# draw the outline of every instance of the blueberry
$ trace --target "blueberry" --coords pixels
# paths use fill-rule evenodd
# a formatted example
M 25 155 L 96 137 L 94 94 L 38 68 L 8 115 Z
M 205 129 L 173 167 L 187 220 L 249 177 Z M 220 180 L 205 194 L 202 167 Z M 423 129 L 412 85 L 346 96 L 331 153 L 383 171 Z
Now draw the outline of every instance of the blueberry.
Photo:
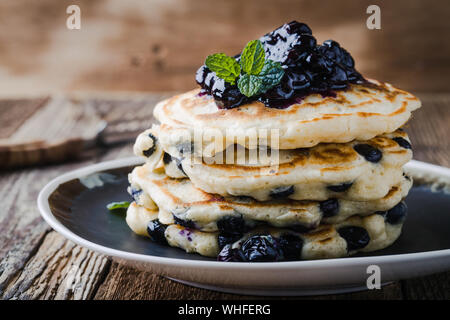
M 217 258 L 218 261 L 229 262 L 236 262 L 241 261 L 238 249 L 233 249 L 229 243 L 228 245 L 224 246 L 218 255 Z
M 167 239 L 166 241 L 165 234 L 166 226 L 160 223 L 159 220 L 153 220 L 148 223 L 147 228 L 147 232 L 151 240 L 158 243 L 163 244 L 167 244 Z
M 238 240 L 242 237 L 244 233 L 248 231 L 248 228 L 242 216 L 225 216 L 217 221 L 217 226 L 219 230 L 219 234 L 218 239 L 220 248 L 224 247 L 227 244 L 233 243 Z
M 151 147 L 148 149 L 143 151 L 143 153 L 146 157 L 150 157 L 154 152 L 156 148 L 157 139 L 153 134 L 149 133 L 148 136 L 148 137 L 152 139 L 153 143 L 152 147 Z
M 386 222 L 390 224 L 398 224 L 404 221 L 405 218 L 407 214 L 407 207 L 405 203 L 401 202 L 386 212 L 385 217 Z
M 183 220 L 174 215 L 173 216 L 175 224 L 177 224 L 190 229 L 197 229 L 197 227 L 194 221 L 190 220 Z
M 336 199 L 330 199 L 320 202 L 319 207 L 323 214 L 323 217 L 331 217 L 337 215 L 339 212 L 339 201 Z
M 138 202 L 138 198 L 142 195 L 143 191 L 142 189 L 137 189 L 133 187 L 132 186 L 129 190 L 130 194 L 134 200 L 134 201 Z
M 310 85 L 310 83 L 309 79 L 306 74 L 299 72 L 298 73 L 294 72 L 288 72 L 290 73 L 286 73 L 286 82 L 287 80 L 289 86 L 294 90 L 299 91 L 297 90 L 302 90 L 306 88 Z
M 286 198 L 293 194 L 295 190 L 294 187 L 295 186 L 280 186 L 282 187 L 278 187 L 271 190 L 270 193 L 271 198 L 276 199 L 281 199 Z
M 345 226 L 347 227 L 342 227 L 338 229 L 339 235 L 346 240 L 347 244 L 347 251 L 351 251 L 363 248 L 370 242 L 370 237 L 368 233 L 364 228 L 353 226 Z
M 219 78 L 205 66 L 200 67 L 196 75 L 196 80 L 203 90 L 213 96 L 218 107 L 228 109 L 238 107 L 243 104 L 257 100 L 272 108 L 284 109 L 295 103 L 299 103 L 305 96 L 311 93 L 319 93 L 330 98 L 335 96 L 334 90 L 344 90 L 352 83 L 363 83 L 364 79 L 354 68 L 354 61 L 350 54 L 336 42 L 332 40 L 325 41 L 322 45 L 317 45 L 317 41 L 309 27 L 303 23 L 293 21 L 283 25 L 260 38 L 265 51 L 266 58 L 280 63 L 286 74 L 279 84 L 267 91 L 249 98 L 241 94 L 237 86 L 225 82 Z M 233 56 L 239 62 L 240 54 Z
M 289 261 L 301 260 L 301 255 L 303 244 L 303 240 L 299 237 L 295 235 L 291 234 L 284 234 L 277 239 L 278 245 L 283 254 L 284 260 Z
M 216 100 L 216 103 L 219 108 L 230 109 L 237 107 L 249 101 L 247 97 L 243 95 L 235 85 L 233 86 L 227 84 L 223 87 L 217 87 L 213 92 L 213 96 Z
M 296 21 L 291 21 L 291 22 L 286 24 L 285 27 L 286 29 L 289 34 L 307 34 L 312 35 L 312 31 L 309 27 L 309 26 L 303 23 L 300 23 Z
M 353 147 L 355 151 L 365 158 L 367 161 L 371 162 L 376 163 L 380 161 L 382 157 L 382 152 L 378 149 L 368 144 L 358 144 Z
M 245 241 L 242 245 L 240 251 L 244 261 L 255 262 L 260 262 L 277 261 L 279 258 L 279 253 L 276 247 L 274 238 L 270 235 L 254 235 Z
M 234 233 L 238 233 L 242 234 L 247 231 L 247 227 L 245 221 L 242 217 L 243 216 L 225 216 L 223 217 L 217 221 L 217 226 L 219 230 L 219 231 L 224 232 Z
M 200 85 L 203 85 L 205 81 L 206 77 L 211 71 L 204 65 L 197 70 L 195 80 L 196 78 L 196 82 Z
M 343 192 L 349 189 L 353 184 L 353 182 L 347 182 L 349 183 L 344 183 L 336 185 L 333 185 L 327 186 L 327 190 L 328 189 L 335 192 Z
M 170 154 L 166 153 L 164 153 L 163 158 L 163 163 L 167 165 L 168 164 L 172 161 L 172 158 Z
M 336 90 L 345 89 L 347 86 L 347 82 L 348 80 L 346 70 L 338 65 L 335 65 L 333 70 L 329 76 L 330 86 L 331 89 Z
M 405 139 L 401 137 L 396 137 L 391 139 L 397 143 L 397 144 L 403 148 L 408 149 L 412 149 L 412 147 L 410 143 Z
M 349 68 L 353 68 L 354 66 L 354 61 L 350 54 L 344 49 L 340 46 L 338 42 L 331 40 L 326 40 L 318 49 L 320 53 L 321 53 L 330 59 L 333 60 L 342 65 Z
M 237 233 L 219 233 L 218 238 L 218 242 L 219 248 L 222 248 L 228 244 L 232 244 L 237 241 L 243 236 Z

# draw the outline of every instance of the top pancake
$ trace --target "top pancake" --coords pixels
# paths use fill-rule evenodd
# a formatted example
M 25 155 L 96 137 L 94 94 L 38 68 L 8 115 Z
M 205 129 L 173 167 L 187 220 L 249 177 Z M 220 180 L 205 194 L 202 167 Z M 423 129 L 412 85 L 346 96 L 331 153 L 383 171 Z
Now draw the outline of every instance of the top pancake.
M 322 142 L 344 143 L 355 139 L 367 140 L 384 133 L 393 132 L 407 122 L 413 111 L 421 106 L 420 101 L 410 93 L 397 89 L 386 83 L 370 80 L 370 83 L 359 85 L 352 84 L 347 90 L 336 91 L 335 96 L 323 96 L 319 94 L 310 94 L 299 103 L 294 104 L 285 109 L 270 108 L 257 101 L 232 109 L 219 109 L 213 99 L 206 95 L 199 95 L 200 89 L 190 91 L 158 103 L 153 113 L 161 123 L 158 134 L 163 149 L 173 154 L 169 149 L 193 140 L 194 131 L 203 133 L 209 128 L 221 133 L 224 143 L 217 143 L 217 136 L 213 138 L 203 136 L 202 153 L 209 156 L 224 149 L 234 143 L 245 144 L 249 149 L 257 146 L 239 140 L 248 135 L 248 130 L 257 130 L 260 145 L 266 145 L 276 149 L 292 149 L 310 147 Z M 279 140 L 267 138 L 265 133 L 259 133 L 259 129 L 278 129 Z

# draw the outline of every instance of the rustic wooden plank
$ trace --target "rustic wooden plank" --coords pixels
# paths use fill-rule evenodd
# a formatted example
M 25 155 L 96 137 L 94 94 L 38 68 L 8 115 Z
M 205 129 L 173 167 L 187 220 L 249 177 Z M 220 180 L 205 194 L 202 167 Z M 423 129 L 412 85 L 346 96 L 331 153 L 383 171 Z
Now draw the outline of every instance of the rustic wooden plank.
M 420 96 L 424 106 L 415 113 L 413 119 L 408 125 L 406 129 L 411 137 L 415 159 L 449 167 L 450 167 L 450 95 L 435 95 L 428 94 Z M 402 288 L 405 299 L 450 299 L 450 272 L 446 272 L 429 276 L 406 280 L 402 281 Z
M 385 286 L 380 290 L 358 292 L 339 295 L 334 295 L 311 297 L 271 297 L 249 296 L 230 294 L 207 290 L 187 286 L 151 273 L 137 270 L 129 266 L 113 262 L 107 277 L 96 294 L 95 299 L 104 300 L 125 299 L 138 300 L 150 300 L 159 299 L 168 300 L 172 299 L 199 300 L 225 300 L 250 299 L 319 299 L 401 299 L 402 295 L 400 284 L 396 283 Z
M 428 94 L 424 95 L 420 95 L 423 104 L 422 108 L 414 112 L 412 120 L 406 125 L 405 129 L 409 133 L 412 143 L 414 154 L 414 159 L 429 162 L 440 165 L 450 167 L 450 103 L 450 95 L 433 95 Z
M 424 277 L 407 280 L 403 282 L 403 292 L 406 299 L 421 300 L 429 299 L 438 300 L 450 300 L 450 272 L 445 272 Z
M 45 238 L 35 255 L 28 261 L 26 265 L 14 281 L 4 290 L 3 299 L 89 299 L 97 289 L 97 285 L 103 276 L 109 264 L 108 260 L 105 256 L 97 254 L 87 249 L 77 246 L 52 230 Z
M 76 163 L 70 163 L 52 166 L 40 166 L 38 170 L 32 168 L 19 171 L 5 171 L 0 174 L 0 199 L 2 199 L 2 208 L 0 216 L 0 297 L 7 298 L 16 297 L 22 293 L 29 297 L 35 297 L 37 291 L 32 288 L 28 290 L 25 275 L 30 273 L 29 263 L 36 264 L 32 259 L 35 254 L 43 254 L 39 250 L 40 245 L 46 243 L 46 234 L 50 231 L 50 227 L 41 218 L 36 205 L 37 195 L 44 185 L 53 178 L 67 171 L 93 163 L 96 159 L 92 158 Z M 88 114 L 83 114 L 83 109 L 77 109 L 64 98 L 56 98 L 22 122 L 20 127 L 9 137 L 13 139 L 30 139 L 39 135 L 44 138 L 55 138 L 76 133 L 93 131 L 98 122 L 88 119 Z M 27 109 L 21 104 L 14 105 L 13 110 Z M 42 269 L 42 275 L 47 277 L 48 273 Z M 54 115 L 58 117 L 58 121 L 54 121 Z M 55 297 L 64 294 L 57 292 Z M 76 293 L 74 297 L 83 297 Z M 37 277 L 35 282 L 40 284 Z M 86 262 L 94 258 L 89 258 Z
M 64 172 L 96 162 L 132 156 L 132 144 L 131 143 L 108 150 L 100 148 L 93 150 L 88 158 L 81 162 L 42 167 L 38 170 L 30 168 L 26 170 L 5 172 L 0 175 L 0 198 L 4 199 L 3 210 L 0 214 L 0 283 L 0 299 L 88 299 L 94 294 L 109 266 L 107 258 L 73 244 L 54 232 L 49 233 L 50 227 L 41 219 L 36 206 L 37 193 L 48 181 Z M 28 139 L 45 123 L 41 137 L 50 138 L 54 135 L 67 136 L 66 129 L 73 135 L 82 131 L 87 132 L 97 126 L 98 119 L 102 118 L 97 107 L 88 100 L 77 102 L 58 97 L 22 124 L 19 130 L 14 132 L 14 139 Z M 151 108 L 160 97 L 159 95 L 138 98 L 139 103 L 133 102 L 128 105 L 126 99 L 101 102 L 102 108 L 107 111 L 108 120 L 120 119 L 120 113 L 116 109 L 122 110 L 122 114 L 130 110 L 127 106 L 131 104 L 135 105 L 134 110 Z M 52 112 L 65 121 L 49 121 Z M 87 119 L 92 112 L 96 112 L 94 119 Z M 74 270 L 78 270 L 74 279 Z M 78 110 L 75 106 L 81 106 Z M 86 109 L 90 113 L 85 114 Z
M 46 104 L 49 98 L 47 97 L 40 98 L 20 99 L 6 99 L 0 100 L 0 139 L 8 138 L 10 136 L 29 118 L 38 110 Z

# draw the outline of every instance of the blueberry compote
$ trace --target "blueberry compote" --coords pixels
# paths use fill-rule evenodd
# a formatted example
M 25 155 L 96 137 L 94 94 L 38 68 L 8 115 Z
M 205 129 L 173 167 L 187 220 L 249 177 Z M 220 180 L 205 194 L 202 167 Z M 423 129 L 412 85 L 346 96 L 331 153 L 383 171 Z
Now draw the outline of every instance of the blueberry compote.
M 210 94 L 215 100 L 219 108 L 231 109 L 246 103 L 257 100 L 263 102 L 267 107 L 278 108 L 285 108 L 296 102 L 300 102 L 303 97 L 311 93 L 318 93 L 324 96 L 335 96 L 335 91 L 347 89 L 350 83 L 364 83 L 364 78 L 354 69 L 354 61 L 351 55 L 335 41 L 329 39 L 319 46 L 312 35 L 312 31 L 306 24 L 292 21 L 263 36 L 259 39 L 263 44 L 267 59 L 281 63 L 285 73 L 280 83 L 268 91 L 258 95 L 248 98 L 241 93 L 236 85 L 232 85 L 219 78 L 204 65 L 199 68 L 196 74 L 196 81 L 202 88 L 200 95 Z M 239 61 L 241 55 L 236 55 L 235 59 Z

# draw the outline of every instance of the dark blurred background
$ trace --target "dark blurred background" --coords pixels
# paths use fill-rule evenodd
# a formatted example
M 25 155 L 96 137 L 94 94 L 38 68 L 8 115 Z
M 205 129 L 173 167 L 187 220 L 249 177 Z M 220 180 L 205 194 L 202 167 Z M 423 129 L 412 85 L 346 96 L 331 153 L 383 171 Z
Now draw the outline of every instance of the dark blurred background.
M 399 87 L 417 92 L 450 92 L 450 0 L 422 0 L 370 1 L 360 0 L 229 0 L 223 1 L 201 0 L 88 0 L 84 1 L 52 0 L 0 0 L 0 94 L 4 95 L 61 91 L 182 91 L 194 87 L 194 72 L 209 53 L 222 52 L 232 55 L 240 51 L 247 41 L 254 39 L 286 22 L 294 19 L 309 24 L 319 41 L 333 38 L 352 53 L 359 69 L 365 76 L 393 83 Z M 67 30 L 66 25 L 66 7 L 75 3 L 81 7 L 81 30 Z M 381 30 L 367 30 L 366 25 L 366 9 L 371 3 L 381 6 Z

